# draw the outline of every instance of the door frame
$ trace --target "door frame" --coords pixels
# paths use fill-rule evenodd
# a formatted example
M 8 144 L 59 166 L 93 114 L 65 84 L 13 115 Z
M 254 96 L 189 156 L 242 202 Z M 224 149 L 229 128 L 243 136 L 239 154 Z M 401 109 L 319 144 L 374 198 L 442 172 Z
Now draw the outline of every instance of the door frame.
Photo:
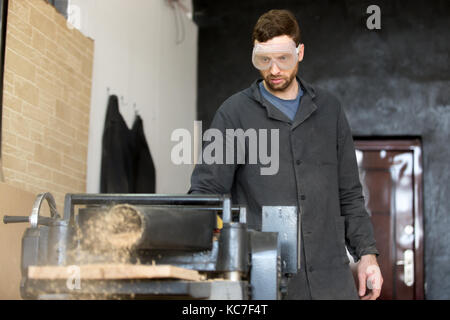
M 413 155 L 414 180 L 413 203 L 414 235 L 414 262 L 415 300 L 423 300 L 425 295 L 424 276 L 424 242 L 423 203 L 423 178 L 422 143 L 420 138 L 379 138 L 373 139 L 366 137 L 354 137 L 354 144 L 356 149 L 367 151 L 373 150 L 374 151 L 384 150 L 391 151 L 412 151 Z

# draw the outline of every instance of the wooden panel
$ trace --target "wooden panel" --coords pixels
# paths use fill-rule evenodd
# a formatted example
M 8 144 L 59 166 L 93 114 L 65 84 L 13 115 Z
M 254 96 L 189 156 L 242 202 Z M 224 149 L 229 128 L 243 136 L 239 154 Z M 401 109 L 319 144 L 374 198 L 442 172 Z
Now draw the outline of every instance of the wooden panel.
M 367 186 L 374 186 L 377 188 L 375 190 L 371 189 L 369 194 L 365 192 L 367 206 L 372 213 L 383 214 L 390 214 L 391 193 L 390 191 L 392 187 L 391 182 L 389 169 L 375 170 L 368 168 L 365 170 L 364 181 Z
M 355 144 L 362 182 L 365 193 L 367 209 L 371 212 L 377 246 L 380 252 L 379 263 L 385 281 L 380 299 L 423 299 L 424 295 L 423 268 L 423 223 L 421 142 L 417 139 L 405 140 L 361 140 L 355 139 Z M 400 264 L 403 259 L 403 255 L 406 250 L 414 250 L 414 266 L 415 284 L 409 288 L 404 282 L 404 266 Z
M 30 225 L 25 223 L 3 225 L 3 218 L 5 215 L 18 216 L 28 216 L 31 212 L 33 204 L 35 199 L 35 195 L 4 183 L 0 183 L 0 272 L 0 299 L 20 299 L 20 291 L 19 291 L 21 275 L 20 265 L 21 261 L 21 238 L 26 228 Z
M 79 265 L 80 271 L 80 280 L 107 280 L 130 279 L 154 279 L 171 278 L 196 281 L 205 279 L 198 271 L 167 265 L 144 265 L 122 264 L 94 264 L 90 265 Z M 30 266 L 28 272 L 29 279 L 46 279 L 50 280 L 67 279 L 74 276 L 73 267 L 69 266 Z

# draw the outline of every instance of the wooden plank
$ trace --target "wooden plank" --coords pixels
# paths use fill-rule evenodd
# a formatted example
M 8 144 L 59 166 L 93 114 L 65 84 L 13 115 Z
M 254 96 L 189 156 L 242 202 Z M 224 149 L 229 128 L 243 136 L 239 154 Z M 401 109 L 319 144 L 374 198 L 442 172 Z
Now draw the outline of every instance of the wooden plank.
M 83 280 L 108 280 L 131 279 L 152 279 L 171 278 L 197 281 L 205 278 L 197 271 L 169 265 L 144 265 L 122 264 L 91 264 L 89 265 L 79 265 L 80 279 Z M 38 279 L 57 280 L 73 278 L 78 270 L 72 266 L 30 266 L 28 269 L 28 277 L 31 279 Z

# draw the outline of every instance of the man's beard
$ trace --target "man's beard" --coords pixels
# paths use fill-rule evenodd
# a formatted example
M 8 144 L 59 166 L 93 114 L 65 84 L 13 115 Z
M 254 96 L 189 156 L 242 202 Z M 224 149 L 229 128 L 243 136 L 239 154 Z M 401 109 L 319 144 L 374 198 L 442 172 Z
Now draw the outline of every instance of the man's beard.
M 291 84 L 292 82 L 296 77 L 298 69 L 298 65 L 293 72 L 289 75 L 289 78 L 282 77 L 285 81 L 279 85 L 273 85 L 270 81 L 270 79 L 279 79 L 280 77 L 273 76 L 269 74 L 265 78 L 261 71 L 262 76 L 265 81 L 265 83 L 271 91 L 283 91 L 287 89 Z

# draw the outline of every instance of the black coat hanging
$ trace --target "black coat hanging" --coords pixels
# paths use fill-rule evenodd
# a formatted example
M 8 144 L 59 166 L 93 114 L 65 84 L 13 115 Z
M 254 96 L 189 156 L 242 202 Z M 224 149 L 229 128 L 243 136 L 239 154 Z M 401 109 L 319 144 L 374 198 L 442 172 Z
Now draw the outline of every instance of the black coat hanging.
M 134 153 L 133 165 L 134 169 L 134 193 L 155 193 L 156 176 L 155 171 L 154 163 L 148 146 L 143 127 L 143 122 L 140 116 L 137 114 L 131 131 L 132 133 L 132 137 Z
M 131 143 L 131 133 L 127 125 L 119 111 L 118 99 L 116 95 L 110 95 L 108 103 L 102 142 L 102 161 L 101 170 L 100 193 L 132 193 L 134 188 L 133 152 L 133 147 Z
M 140 116 L 136 114 L 132 129 L 130 131 L 119 110 L 118 98 L 115 94 L 109 97 L 102 143 L 102 157 L 101 174 L 100 193 L 155 193 L 156 189 L 156 177 L 154 163 L 148 146 L 143 127 L 143 122 Z

